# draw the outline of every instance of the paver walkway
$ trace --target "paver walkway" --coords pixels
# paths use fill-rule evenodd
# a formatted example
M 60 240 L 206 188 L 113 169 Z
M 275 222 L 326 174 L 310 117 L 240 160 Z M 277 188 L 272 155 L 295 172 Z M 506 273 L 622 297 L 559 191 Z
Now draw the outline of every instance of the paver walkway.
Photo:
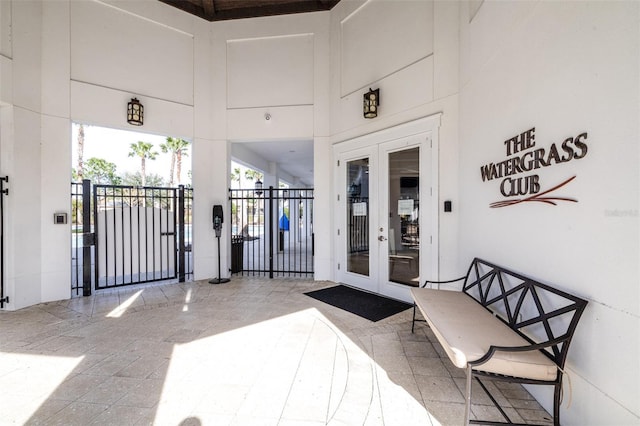
M 464 372 L 452 366 L 428 328 L 422 324 L 411 334 L 411 309 L 375 323 L 317 301 L 302 293 L 333 284 L 296 279 L 233 278 L 229 284 L 214 285 L 202 282 L 123 289 L 72 300 L 43 304 L 14 312 L 0 312 L 0 424 L 121 425 L 145 424 L 174 425 L 457 425 L 463 422 Z M 520 385 L 505 384 L 498 389 L 489 384 L 515 421 L 544 421 L 549 416 Z M 473 413 L 482 417 L 500 419 L 488 399 L 475 391 Z

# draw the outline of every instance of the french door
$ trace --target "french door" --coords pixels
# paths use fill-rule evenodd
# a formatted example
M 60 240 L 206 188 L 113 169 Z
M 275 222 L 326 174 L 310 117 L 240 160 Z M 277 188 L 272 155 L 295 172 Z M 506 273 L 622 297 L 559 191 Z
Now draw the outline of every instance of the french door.
M 437 200 L 434 179 L 431 132 L 425 132 L 380 142 L 374 139 L 368 143 L 359 140 L 358 147 L 351 150 L 349 144 L 336 151 L 338 201 L 336 215 L 338 227 L 336 242 L 337 264 L 336 276 L 338 281 L 372 292 L 407 301 L 411 300 L 409 290 L 419 285 L 422 277 L 434 277 L 437 273 L 437 249 L 433 246 L 437 239 Z

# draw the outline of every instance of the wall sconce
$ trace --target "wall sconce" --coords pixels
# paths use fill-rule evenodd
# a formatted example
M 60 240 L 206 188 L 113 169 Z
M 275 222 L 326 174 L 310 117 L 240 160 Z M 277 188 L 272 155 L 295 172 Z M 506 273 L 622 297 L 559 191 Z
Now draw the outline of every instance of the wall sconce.
M 132 98 L 130 102 L 128 103 L 127 108 L 127 123 L 134 125 L 139 126 L 143 125 L 143 118 L 144 114 L 143 105 L 139 102 L 137 98 Z
M 255 183 L 254 187 L 254 191 L 257 196 L 259 197 L 262 195 L 263 191 L 262 192 L 263 187 L 263 183 L 259 178 Z
M 377 117 L 378 109 L 380 102 L 379 89 L 373 90 L 370 87 L 369 92 L 364 94 L 364 101 L 363 110 L 364 118 L 373 118 Z

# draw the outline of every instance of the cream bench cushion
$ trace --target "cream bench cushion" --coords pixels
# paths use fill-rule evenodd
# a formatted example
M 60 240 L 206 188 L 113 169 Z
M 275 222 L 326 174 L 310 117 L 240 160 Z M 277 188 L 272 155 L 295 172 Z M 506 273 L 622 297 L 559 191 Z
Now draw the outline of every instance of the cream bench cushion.
M 454 365 L 460 368 L 466 368 L 468 362 L 476 361 L 487 353 L 491 345 L 512 347 L 527 346 L 531 344 L 519 335 L 472 298 L 463 292 L 422 288 L 411 289 L 414 301 Z M 497 351 L 490 360 L 474 369 L 503 375 L 532 379 L 554 381 L 557 375 L 557 365 L 539 350 L 520 352 L 511 352 Z

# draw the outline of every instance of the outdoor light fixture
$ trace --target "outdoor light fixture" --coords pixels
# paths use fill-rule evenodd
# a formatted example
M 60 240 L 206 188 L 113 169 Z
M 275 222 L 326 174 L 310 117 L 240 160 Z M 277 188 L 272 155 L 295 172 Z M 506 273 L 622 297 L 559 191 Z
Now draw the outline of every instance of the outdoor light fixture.
M 258 179 L 255 183 L 254 189 L 257 196 L 261 196 L 263 192 L 262 189 L 263 189 L 263 185 L 262 181 Z
M 363 110 L 364 118 L 373 118 L 377 117 L 378 107 L 380 104 L 379 89 L 373 90 L 370 87 L 368 92 L 364 94 L 364 101 Z
M 127 119 L 128 123 L 134 125 L 139 126 L 143 125 L 143 120 L 144 112 L 143 105 L 139 102 L 137 98 L 132 98 L 127 107 Z

